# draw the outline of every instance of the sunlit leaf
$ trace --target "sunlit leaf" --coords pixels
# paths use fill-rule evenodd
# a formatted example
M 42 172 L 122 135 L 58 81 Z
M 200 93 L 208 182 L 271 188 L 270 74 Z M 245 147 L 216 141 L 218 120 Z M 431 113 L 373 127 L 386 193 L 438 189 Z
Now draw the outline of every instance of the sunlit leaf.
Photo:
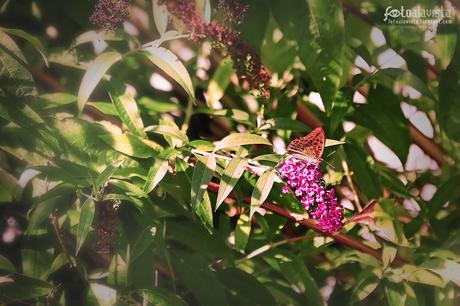
M 151 132 L 156 133 L 162 135 L 166 135 L 175 138 L 179 140 L 184 144 L 188 143 L 188 139 L 186 135 L 177 128 L 177 126 L 173 126 L 164 124 L 162 125 L 149 126 L 144 130 L 147 132 Z
M 196 163 L 191 182 L 191 203 L 192 207 L 196 209 L 202 200 L 208 184 L 212 177 L 216 167 L 216 161 L 215 157 L 211 156 L 203 156 L 197 158 L 197 163 Z
M 122 55 L 120 53 L 111 51 L 111 52 L 102 53 L 89 65 L 84 75 L 79 88 L 78 95 L 78 108 L 80 112 L 82 111 L 91 94 L 94 90 L 98 84 L 101 79 L 113 64 L 122 59 Z
M 14 29 L 4 28 L 0 27 L 0 31 L 2 31 L 16 36 L 21 38 L 25 40 L 34 46 L 35 49 L 39 52 L 42 57 L 44 61 L 46 66 L 49 67 L 48 59 L 47 58 L 45 49 L 43 45 L 39 39 L 32 35 L 22 30 L 18 29 Z
M 215 103 L 219 101 L 223 96 L 226 89 L 230 82 L 230 78 L 233 71 L 233 64 L 231 60 L 227 59 L 222 61 L 217 68 L 213 75 L 213 76 L 208 85 L 207 92 L 208 95 L 207 102 L 209 108 L 214 109 L 215 107 Z
M 232 148 L 244 145 L 253 144 L 260 144 L 267 145 L 271 146 L 272 144 L 265 138 L 261 136 L 253 134 L 247 133 L 234 133 L 227 136 L 220 141 L 215 144 L 214 152 L 224 148 Z
M 171 154 L 172 154 L 171 150 L 167 149 L 159 154 L 150 168 L 148 174 L 147 178 L 143 187 L 144 193 L 150 193 L 158 184 L 163 178 L 167 172 L 168 168 L 168 160 Z
M 76 253 L 77 255 L 82 246 L 91 228 L 92 223 L 94 218 L 95 210 L 95 204 L 93 200 L 87 199 L 82 206 L 81 209 L 79 221 L 77 228 L 76 247 Z
M 236 225 L 234 234 L 235 236 L 235 248 L 239 250 L 244 251 L 246 247 L 246 245 L 249 239 L 249 237 L 251 230 L 251 223 L 248 215 L 244 214 L 241 214 L 238 220 Z
M 202 223 L 208 231 L 211 235 L 213 231 L 213 214 L 211 202 L 209 195 L 207 191 L 204 191 L 202 200 L 199 202 L 197 207 L 195 211 Z
M 153 17 L 156 28 L 161 37 L 162 36 L 163 36 L 166 30 L 168 22 L 168 12 L 166 8 L 166 5 L 162 4 L 161 5 L 159 0 L 152 0 L 152 5 Z
M 252 193 L 250 207 L 250 219 L 255 212 L 266 199 L 268 196 L 272 188 L 276 175 L 276 170 L 268 170 L 261 175 L 257 181 L 257 182 Z
M 145 53 L 151 62 L 157 66 L 168 75 L 178 83 L 185 91 L 192 100 L 195 101 L 195 95 L 193 85 L 188 72 L 184 66 L 174 54 L 170 51 L 162 47 L 155 47 L 151 46 L 143 49 Z
M 144 125 L 139 112 L 136 102 L 129 92 L 125 91 L 124 85 L 118 84 L 112 84 L 108 87 L 110 88 L 109 92 L 112 102 L 116 109 L 119 116 L 122 121 L 127 127 L 130 132 L 135 135 L 143 138 L 147 138 L 145 132 L 143 131 Z
M 221 180 L 219 188 L 218 193 L 216 204 L 216 211 L 221 204 L 230 193 L 235 186 L 241 176 L 244 172 L 247 165 L 247 161 L 240 157 L 235 157 L 230 161 L 222 174 Z
M 162 147 L 153 141 L 137 137 L 137 136 L 125 133 L 125 134 L 99 135 L 97 136 L 100 138 L 107 144 L 112 147 L 116 150 L 124 154 L 135 157 L 142 158 L 148 158 L 153 156 L 155 152 L 161 151 Z
M 36 95 L 37 92 L 34 85 L 34 81 L 30 72 L 27 67 L 28 66 L 27 62 L 17 44 L 4 32 L 0 30 L 0 76 L 2 79 L 2 90 L 6 90 L 6 92 L 18 97 L 22 97 L 32 95 Z

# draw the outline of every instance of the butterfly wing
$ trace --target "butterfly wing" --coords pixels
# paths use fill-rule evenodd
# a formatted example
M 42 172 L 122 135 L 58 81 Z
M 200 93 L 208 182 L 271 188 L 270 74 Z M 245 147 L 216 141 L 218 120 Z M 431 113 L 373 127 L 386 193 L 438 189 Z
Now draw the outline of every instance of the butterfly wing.
M 288 146 L 287 149 L 288 154 L 293 154 L 297 156 L 310 162 L 315 162 L 315 163 L 320 161 L 324 151 L 326 137 L 324 131 L 321 127 L 316 128 L 308 134 L 306 136 L 294 139 Z

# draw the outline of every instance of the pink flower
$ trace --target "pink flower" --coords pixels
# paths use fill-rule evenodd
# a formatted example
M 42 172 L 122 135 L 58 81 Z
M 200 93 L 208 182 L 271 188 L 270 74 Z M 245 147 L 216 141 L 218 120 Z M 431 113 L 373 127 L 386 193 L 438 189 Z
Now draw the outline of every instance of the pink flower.
M 165 0 L 166 6 L 169 12 L 183 22 L 190 32 L 190 39 L 194 41 L 200 42 L 205 39 L 209 39 L 213 42 L 213 47 L 219 50 L 224 56 L 229 55 L 233 61 L 235 70 L 241 79 L 246 83 L 248 88 L 258 90 L 264 99 L 270 98 L 270 82 L 271 76 L 269 71 L 261 62 L 259 57 L 241 37 L 240 33 L 216 21 L 206 23 L 202 16 L 197 14 L 195 0 Z M 232 15 L 243 15 L 247 8 L 238 1 L 225 0 L 220 3 L 235 14 Z M 235 16 L 229 18 L 235 19 Z M 243 82 L 243 88 L 245 87 Z
M 344 212 L 341 204 L 335 194 L 334 189 L 327 187 L 324 181 L 320 170 L 319 163 L 312 163 L 293 157 L 288 157 L 281 165 L 278 170 L 280 177 L 286 180 L 287 186 L 283 186 L 282 193 L 288 193 L 291 188 L 312 218 L 318 220 L 320 226 L 323 231 L 328 234 L 341 230 L 343 226 Z
M 124 0 L 99 0 L 95 6 L 94 10 L 90 18 L 90 22 L 94 25 L 98 26 L 108 31 L 115 31 L 118 25 L 129 19 L 128 1 Z

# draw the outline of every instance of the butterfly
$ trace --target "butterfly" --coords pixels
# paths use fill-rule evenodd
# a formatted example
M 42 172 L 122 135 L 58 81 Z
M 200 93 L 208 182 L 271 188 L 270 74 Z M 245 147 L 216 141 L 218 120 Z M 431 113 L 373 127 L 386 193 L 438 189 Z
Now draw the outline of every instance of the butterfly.
M 324 151 L 326 138 L 324 130 L 320 127 L 317 127 L 307 135 L 299 138 L 294 139 L 287 147 L 287 154 L 293 156 L 311 163 L 319 163 L 321 160 Z

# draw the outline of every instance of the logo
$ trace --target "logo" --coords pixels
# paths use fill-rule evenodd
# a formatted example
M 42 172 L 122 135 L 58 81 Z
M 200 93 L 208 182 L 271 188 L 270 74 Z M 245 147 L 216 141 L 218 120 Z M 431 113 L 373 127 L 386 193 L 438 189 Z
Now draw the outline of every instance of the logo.
M 453 24 L 453 12 L 451 9 L 439 8 L 438 7 L 429 9 L 418 6 L 414 8 L 407 8 L 403 6 L 396 8 L 391 7 L 393 6 L 389 6 L 385 9 L 383 21 L 389 24 L 423 25 L 424 24 L 430 25 L 437 24 Z

